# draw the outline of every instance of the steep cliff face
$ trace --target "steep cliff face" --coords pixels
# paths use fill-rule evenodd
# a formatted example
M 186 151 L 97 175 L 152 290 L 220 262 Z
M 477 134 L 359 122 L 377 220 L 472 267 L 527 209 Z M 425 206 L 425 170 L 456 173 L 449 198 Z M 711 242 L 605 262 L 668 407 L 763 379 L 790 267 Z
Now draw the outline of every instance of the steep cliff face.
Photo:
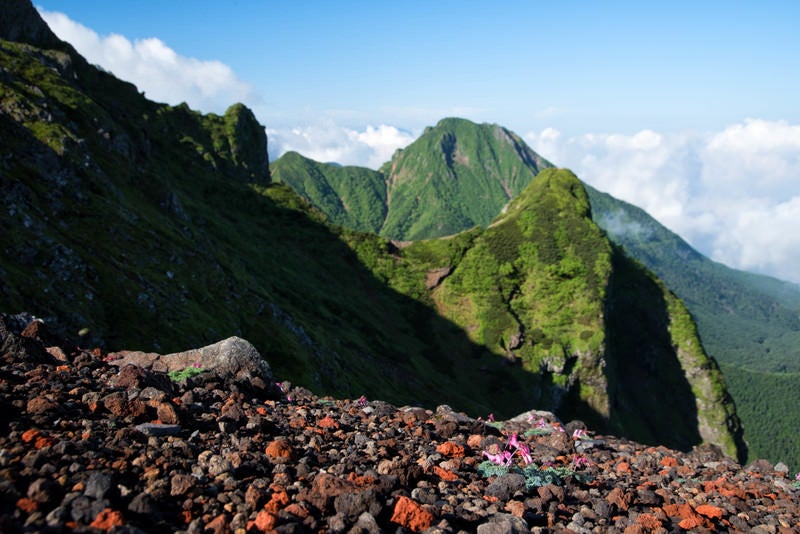
M 538 406 L 578 417 L 647 442 L 659 442 L 683 449 L 704 440 L 722 444 L 730 455 L 742 441 L 733 406 L 715 363 L 705 354 L 686 310 L 662 284 L 614 247 L 592 220 L 588 197 L 580 181 L 570 171 L 546 169 L 475 242 L 455 269 L 435 290 L 433 298 L 442 313 L 467 330 L 476 343 L 484 344 L 540 377 Z

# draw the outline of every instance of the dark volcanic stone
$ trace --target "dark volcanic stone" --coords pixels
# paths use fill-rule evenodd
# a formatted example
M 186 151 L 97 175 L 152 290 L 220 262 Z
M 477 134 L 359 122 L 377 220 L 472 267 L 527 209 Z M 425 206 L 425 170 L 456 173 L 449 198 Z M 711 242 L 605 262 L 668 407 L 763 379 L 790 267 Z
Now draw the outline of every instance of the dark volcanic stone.
M 89 476 L 85 483 L 84 495 L 99 500 L 109 498 L 113 496 L 112 490 L 114 489 L 112 477 L 110 475 L 100 472 L 92 472 Z
M 378 492 L 371 488 L 364 491 L 344 493 L 335 497 L 334 502 L 334 508 L 336 512 L 342 514 L 348 518 L 353 520 L 366 511 L 373 516 L 378 516 L 382 510 L 383 506 L 378 499 Z
M 498 477 L 486 488 L 486 495 L 492 496 L 504 501 L 508 500 L 518 491 L 525 489 L 525 476 L 515 473 L 509 473 Z

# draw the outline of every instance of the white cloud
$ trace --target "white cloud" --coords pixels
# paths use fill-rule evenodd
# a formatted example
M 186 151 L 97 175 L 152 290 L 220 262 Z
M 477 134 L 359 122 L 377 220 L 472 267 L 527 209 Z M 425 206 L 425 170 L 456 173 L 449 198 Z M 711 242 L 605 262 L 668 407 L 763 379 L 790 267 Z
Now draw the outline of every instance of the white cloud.
M 368 126 L 362 131 L 346 128 L 329 121 L 321 124 L 290 129 L 267 129 L 269 140 L 270 159 L 275 159 L 286 151 L 296 151 L 311 159 L 323 162 L 334 162 L 346 165 L 357 165 L 376 169 L 391 159 L 392 154 L 399 148 L 405 147 L 417 137 L 409 132 L 388 125 Z
M 552 129 L 529 133 L 525 138 L 534 149 L 557 165 L 571 168 L 577 175 L 596 188 L 644 209 L 663 224 L 683 237 L 706 255 L 734 267 L 761 272 L 800 283 L 800 213 L 800 127 L 783 122 L 750 119 L 709 134 L 663 134 L 648 130 L 632 135 L 592 134 L 567 137 Z
M 207 61 L 180 55 L 156 38 L 143 39 L 132 42 L 124 36 L 116 34 L 101 36 L 94 31 L 72 20 L 62 13 L 40 10 L 40 15 L 58 37 L 68 42 L 91 63 L 99 65 L 121 79 L 132 82 L 152 100 L 174 104 L 185 102 L 193 108 L 208 112 L 223 113 L 232 103 L 241 102 L 252 105 L 258 101 L 252 87 L 238 78 L 230 67 L 219 61 Z

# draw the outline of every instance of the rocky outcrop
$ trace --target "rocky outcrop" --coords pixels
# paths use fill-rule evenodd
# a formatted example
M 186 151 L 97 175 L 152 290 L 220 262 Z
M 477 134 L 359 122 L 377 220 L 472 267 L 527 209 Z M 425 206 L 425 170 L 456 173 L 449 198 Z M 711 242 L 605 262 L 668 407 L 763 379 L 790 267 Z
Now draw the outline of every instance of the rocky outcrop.
M 178 372 L 191 367 L 212 371 L 225 380 L 231 380 L 258 386 L 263 390 L 273 383 L 272 373 L 269 365 L 262 357 L 254 346 L 247 341 L 238 337 L 231 337 L 216 343 L 200 348 L 172 354 L 163 355 L 138 351 L 126 351 L 110 353 L 107 358 L 114 365 L 121 368 L 130 365 L 162 373 Z
M 0 39 L 27 43 L 42 48 L 51 48 L 60 47 L 64 44 L 50 29 L 38 14 L 30 0 L 4 0 L 0 17 Z
M 242 104 L 236 104 L 227 109 L 225 116 L 225 120 L 228 127 L 228 140 L 233 161 L 249 176 L 251 182 L 265 184 L 269 182 L 269 166 L 267 146 L 267 137 L 264 126 L 259 123 L 251 110 Z

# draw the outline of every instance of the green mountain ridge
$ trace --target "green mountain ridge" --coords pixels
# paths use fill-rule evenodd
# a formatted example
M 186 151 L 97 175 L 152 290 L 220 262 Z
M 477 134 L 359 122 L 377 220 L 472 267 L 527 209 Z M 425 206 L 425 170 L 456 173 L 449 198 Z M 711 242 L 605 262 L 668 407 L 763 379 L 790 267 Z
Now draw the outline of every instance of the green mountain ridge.
M 791 408 L 800 402 L 800 360 L 797 347 L 800 343 L 800 289 L 796 285 L 765 276 L 735 270 L 709 260 L 640 209 L 585 185 L 591 205 L 592 218 L 625 253 L 639 261 L 665 282 L 686 304 L 696 322 L 704 346 L 723 366 L 725 376 L 731 375 L 731 391 L 742 413 L 746 438 L 751 448 L 751 456 L 800 465 L 800 446 L 795 444 L 794 431 L 800 423 L 800 414 Z M 381 172 L 395 165 L 399 155 L 414 161 L 437 161 L 429 169 L 419 164 L 414 171 L 420 176 L 425 176 L 428 188 L 437 189 L 439 182 L 448 183 L 453 174 L 438 163 L 440 152 L 430 140 L 446 138 L 447 131 L 438 127 L 427 130 L 426 134 L 434 133 L 426 143 L 414 143 L 382 167 Z M 476 203 L 499 214 L 506 204 L 504 199 L 475 194 Z M 450 218 L 448 226 L 454 233 L 472 227 L 474 221 L 458 225 L 459 218 Z M 476 152 L 466 152 L 461 156 L 480 168 L 481 159 Z M 528 173 L 531 182 L 540 170 L 549 166 L 545 159 Z M 443 211 L 435 216 L 448 218 L 447 198 L 442 197 L 443 206 L 429 208 Z M 328 171 L 326 165 L 318 164 L 317 172 L 325 176 Z M 464 123 L 462 119 L 446 119 L 439 124 Z M 319 206 L 323 204 L 298 189 L 311 202 Z M 755 398 L 760 408 L 753 411 L 749 406 Z M 492 125 L 472 125 L 478 129 L 491 130 Z M 280 158 L 273 164 L 276 168 L 284 164 Z M 297 183 L 300 177 L 294 177 L 286 183 Z M 433 152 L 432 156 L 425 155 L 425 150 Z M 763 385 L 767 392 L 758 391 Z M 418 215 L 430 219 L 434 216 Z
M 327 217 L 287 186 L 270 181 L 264 130 L 245 106 L 234 105 L 222 116 L 149 102 L 132 86 L 87 64 L 68 44 L 37 40 L 47 27 L 40 21 L 22 28 L 29 44 L 0 40 L 0 139 L 0 193 L 6 204 L 0 214 L 0 309 L 11 312 L 25 310 L 60 323 L 68 333 L 88 328 L 93 332 L 75 342 L 105 344 L 107 348 L 175 351 L 238 334 L 255 344 L 278 375 L 323 393 L 380 398 L 399 404 L 449 404 L 478 416 L 492 411 L 504 418 L 532 408 L 553 409 L 564 417 L 583 417 L 598 429 L 686 450 L 704 441 L 720 445 L 728 455 L 743 457 L 739 422 L 714 360 L 705 355 L 687 310 L 658 280 L 615 248 L 593 222 L 585 188 L 568 170 L 548 169 L 541 179 L 524 181 L 535 172 L 508 157 L 526 153 L 504 129 L 444 120 L 426 139 L 442 149 L 430 157 L 452 182 L 480 186 L 470 143 L 493 138 L 492 168 L 513 170 L 499 194 L 487 193 L 485 203 L 513 201 L 497 220 L 450 237 L 399 245 L 389 239 L 326 222 Z M 439 205 L 458 191 L 400 171 L 421 163 L 411 146 L 397 157 L 389 210 L 422 183 Z M 425 216 L 427 204 L 421 203 L 409 231 L 450 230 L 449 222 Z M 31 3 L 14 0 L 12 7 L 35 22 Z M 453 209 L 478 225 L 479 214 L 465 205 Z M 334 178 L 318 186 L 335 190 L 347 181 Z M 340 204 L 353 214 L 361 204 L 350 198 Z M 451 127 L 455 138 L 438 135 Z
M 272 179 L 288 184 L 307 200 L 327 214 L 331 222 L 401 241 L 442 237 L 475 226 L 488 226 L 499 212 L 495 206 L 504 205 L 519 194 L 539 171 L 552 165 L 534 152 L 513 132 L 494 124 L 476 124 L 460 118 L 448 118 L 429 128 L 409 146 L 396 152 L 390 160 L 377 171 L 355 166 L 340 166 L 316 162 L 293 152 L 285 153 L 272 164 Z

